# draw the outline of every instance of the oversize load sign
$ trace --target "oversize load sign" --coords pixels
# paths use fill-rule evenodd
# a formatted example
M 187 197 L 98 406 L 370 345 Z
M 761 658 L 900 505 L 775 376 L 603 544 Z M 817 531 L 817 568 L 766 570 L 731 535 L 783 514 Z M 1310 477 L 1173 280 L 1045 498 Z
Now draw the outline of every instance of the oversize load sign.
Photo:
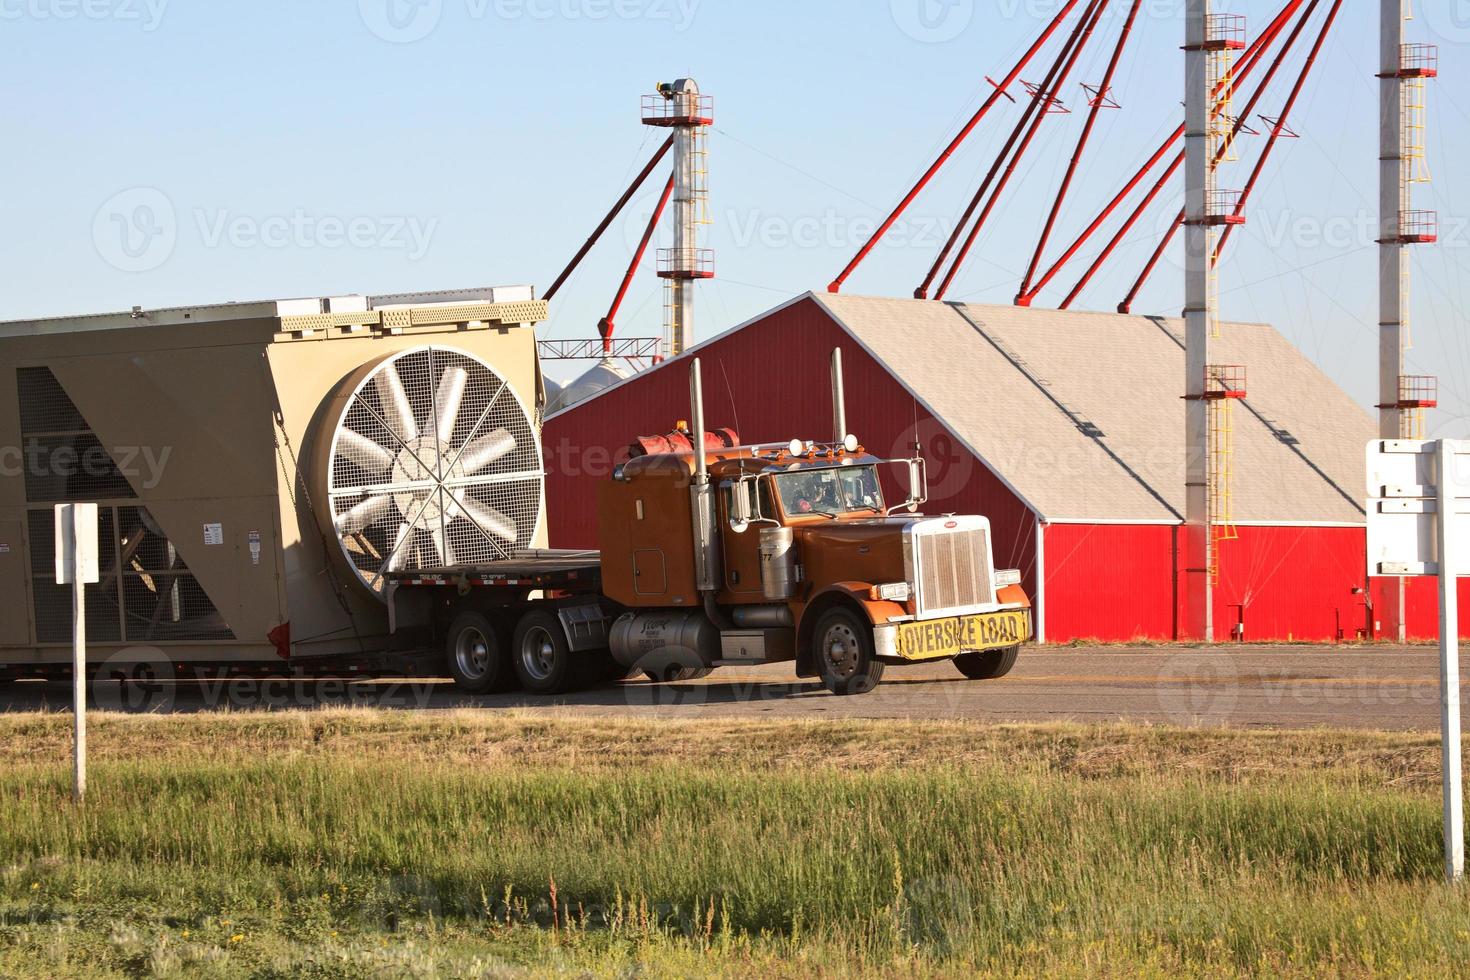
M 1004 612 L 902 624 L 898 627 L 895 650 L 898 656 L 912 660 L 933 659 L 962 653 L 1015 646 L 1029 639 L 1029 626 L 1026 612 Z

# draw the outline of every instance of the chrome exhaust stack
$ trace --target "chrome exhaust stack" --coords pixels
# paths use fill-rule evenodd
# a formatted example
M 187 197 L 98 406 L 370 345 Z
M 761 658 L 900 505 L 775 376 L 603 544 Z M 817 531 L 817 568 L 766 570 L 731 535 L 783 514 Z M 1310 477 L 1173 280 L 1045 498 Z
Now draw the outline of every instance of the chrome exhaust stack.
M 842 348 L 834 348 L 831 358 L 831 375 L 834 429 L 833 440 L 836 445 L 844 445 L 849 434 L 845 408 L 845 394 L 842 367 Z
M 691 501 L 696 587 L 702 593 L 710 597 L 719 589 L 722 578 L 719 565 L 720 561 L 715 536 L 715 499 L 708 472 L 705 420 L 700 359 L 694 358 L 691 366 L 690 387 L 692 426 L 691 441 L 695 462 L 695 468 L 691 493 Z

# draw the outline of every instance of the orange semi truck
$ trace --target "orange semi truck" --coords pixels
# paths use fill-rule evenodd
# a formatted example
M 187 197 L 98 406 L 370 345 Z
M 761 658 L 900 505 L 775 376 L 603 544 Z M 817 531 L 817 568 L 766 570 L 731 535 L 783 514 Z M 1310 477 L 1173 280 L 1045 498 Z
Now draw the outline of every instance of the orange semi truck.
M 888 666 L 950 659 L 968 679 L 990 679 L 1006 674 L 1033 633 L 1030 604 L 1017 571 L 994 568 L 989 521 L 981 516 L 921 516 L 927 490 L 923 459 L 888 460 L 869 455 L 846 430 L 840 351 L 833 351 L 834 443 L 793 442 L 782 446 L 740 446 L 728 429 L 714 435 L 705 431 L 699 360 L 691 366 L 692 433 L 703 433 L 701 452 L 683 422 L 669 437 L 639 440 L 635 455 L 598 488 L 599 552 L 537 552 L 491 566 L 399 574 L 389 588 L 390 607 L 411 597 L 432 602 L 451 675 L 465 692 L 483 693 L 519 685 L 531 693 L 556 694 L 595 682 L 640 673 L 662 683 L 704 676 L 715 668 L 793 662 L 798 677 L 816 677 L 833 694 L 865 694 L 878 684 Z M 893 465 L 907 471 L 907 498 L 894 506 L 885 502 L 879 470 Z

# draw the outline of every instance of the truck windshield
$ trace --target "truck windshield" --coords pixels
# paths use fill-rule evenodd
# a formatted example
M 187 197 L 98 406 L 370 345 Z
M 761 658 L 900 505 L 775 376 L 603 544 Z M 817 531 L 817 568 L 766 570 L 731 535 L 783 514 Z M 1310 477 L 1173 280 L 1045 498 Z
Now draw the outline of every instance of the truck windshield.
M 791 516 L 817 513 L 832 516 L 846 513 L 869 512 L 883 512 L 884 506 L 875 466 L 852 466 L 836 468 L 797 471 L 775 476 L 784 511 Z

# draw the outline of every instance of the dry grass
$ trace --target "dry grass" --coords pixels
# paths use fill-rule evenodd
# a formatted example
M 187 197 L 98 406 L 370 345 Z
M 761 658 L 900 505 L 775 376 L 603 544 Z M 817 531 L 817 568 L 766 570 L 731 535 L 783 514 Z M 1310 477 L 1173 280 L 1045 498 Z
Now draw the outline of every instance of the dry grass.
M 1437 748 L 1432 737 L 1408 734 L 1180 730 L 1160 727 L 893 722 L 679 722 L 549 719 L 528 714 L 463 711 L 406 713 L 355 709 L 308 713 L 92 717 L 93 795 L 81 810 L 68 802 L 69 716 L 0 715 L 0 976 L 783 976 L 1271 976 L 1452 975 L 1470 956 L 1470 894 L 1439 885 Z
M 91 714 L 91 758 L 97 762 L 151 758 L 163 766 L 189 761 L 367 757 L 386 763 L 455 763 L 478 768 L 622 768 L 652 762 L 764 769 L 904 770 L 941 765 L 975 769 L 1002 766 L 1012 771 L 1076 776 L 1084 779 L 1190 775 L 1224 784 L 1281 781 L 1311 775 L 1341 786 L 1389 786 L 1429 792 L 1439 787 L 1439 740 L 1432 734 L 1321 730 L 1184 729 L 1136 724 L 986 724 L 958 721 L 670 721 L 607 719 L 552 719 L 530 712 L 402 712 L 331 708 L 315 712 L 216 714 L 192 717 Z M 0 768 L 68 758 L 71 735 L 70 715 L 0 715 Z

